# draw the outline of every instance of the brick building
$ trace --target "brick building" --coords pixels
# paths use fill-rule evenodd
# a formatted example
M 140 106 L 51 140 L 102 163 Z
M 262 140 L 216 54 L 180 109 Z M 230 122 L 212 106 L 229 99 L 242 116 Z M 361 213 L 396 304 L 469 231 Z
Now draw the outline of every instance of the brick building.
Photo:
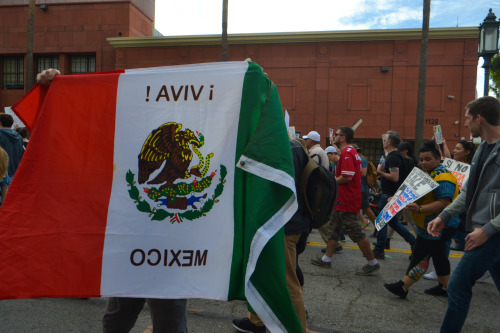
M 111 0 L 103 1 L 81 0 L 37 0 L 34 23 L 34 68 L 30 69 L 29 73 L 37 73 L 46 68 L 59 68 L 64 74 L 113 70 L 115 66 L 115 49 L 105 39 L 120 36 L 126 37 L 153 36 L 154 6 L 155 0 Z M 28 16 L 28 0 L 0 0 L 0 55 L 1 59 L 0 78 L 0 107 L 10 106 L 22 96 L 24 92 L 26 73 L 27 34 Z
M 260 64 L 278 87 L 283 106 L 291 115 L 291 124 L 303 134 L 316 129 L 326 138 L 329 127 L 335 128 L 341 125 L 351 125 L 361 118 L 363 122 L 356 132 L 356 142 L 363 147 L 365 155 L 373 159 L 381 152 L 380 135 L 390 128 L 398 131 L 405 140 L 414 140 L 421 35 L 420 29 L 343 31 L 229 35 L 229 60 L 240 60 L 250 58 Z M 197 36 L 153 37 L 154 0 L 104 1 L 47 0 L 47 10 L 40 9 L 38 3 L 35 21 L 35 66 L 33 74 L 47 67 L 58 67 L 65 74 L 82 72 L 221 61 L 220 36 Z M 431 138 L 433 125 L 440 124 L 451 149 L 462 136 L 468 137 L 468 131 L 463 126 L 464 105 L 475 97 L 478 36 L 476 27 L 464 28 L 443 28 L 431 29 L 429 36 L 425 115 L 425 138 Z M 1 72 L 0 107 L 10 105 L 23 95 L 23 64 L 26 45 L 26 27 L 18 24 L 27 20 L 27 8 L 26 1 L 11 0 L 9 5 L 0 5 L 0 55 L 2 62 Z M 4 83 L 12 78 L 12 58 L 17 58 L 17 81 L 10 87 Z

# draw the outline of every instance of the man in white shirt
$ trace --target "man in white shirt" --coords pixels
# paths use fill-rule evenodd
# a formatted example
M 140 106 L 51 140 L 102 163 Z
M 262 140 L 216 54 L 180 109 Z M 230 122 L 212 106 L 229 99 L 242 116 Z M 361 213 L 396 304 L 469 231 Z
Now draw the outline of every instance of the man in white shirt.
M 306 141 L 306 144 L 309 152 L 309 156 L 314 159 L 317 163 L 321 165 L 327 169 L 329 168 L 329 160 L 327 155 L 320 145 L 320 141 L 321 139 L 320 134 L 316 131 L 312 131 L 302 138 Z

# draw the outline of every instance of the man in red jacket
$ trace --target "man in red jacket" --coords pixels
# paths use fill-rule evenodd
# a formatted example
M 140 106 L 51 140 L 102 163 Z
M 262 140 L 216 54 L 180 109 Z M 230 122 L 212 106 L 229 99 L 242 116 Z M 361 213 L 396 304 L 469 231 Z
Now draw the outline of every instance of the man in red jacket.
M 325 255 L 319 257 L 310 261 L 315 265 L 327 268 L 331 267 L 331 260 L 336 248 L 342 228 L 343 227 L 353 242 L 357 243 L 360 249 L 368 262 L 363 268 L 355 273 L 359 275 L 371 275 L 378 271 L 380 267 L 371 249 L 370 242 L 363 231 L 357 215 L 361 207 L 361 177 L 362 165 L 361 160 L 355 149 L 351 146 L 354 136 L 354 132 L 351 127 L 341 126 L 334 135 L 334 143 L 341 151 L 340 158 L 337 164 L 335 173 L 338 186 L 338 195 L 331 220 L 329 222 L 329 238 Z

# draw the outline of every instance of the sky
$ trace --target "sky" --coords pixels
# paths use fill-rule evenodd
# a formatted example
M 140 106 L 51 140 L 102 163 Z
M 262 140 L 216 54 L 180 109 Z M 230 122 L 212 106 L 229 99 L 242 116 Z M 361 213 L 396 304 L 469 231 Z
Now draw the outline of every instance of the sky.
M 246 33 L 352 30 L 393 29 L 422 28 L 423 0 L 259 0 L 244 1 L 239 0 L 228 0 L 228 34 Z M 217 34 L 222 34 L 222 0 L 156 0 L 155 15 L 155 28 L 165 36 Z M 500 17 L 500 0 L 431 0 L 430 27 L 478 27 L 485 18 L 490 7 Z M 481 67 L 483 62 L 480 58 L 478 65 L 478 94 L 482 95 L 484 80 L 484 71 Z

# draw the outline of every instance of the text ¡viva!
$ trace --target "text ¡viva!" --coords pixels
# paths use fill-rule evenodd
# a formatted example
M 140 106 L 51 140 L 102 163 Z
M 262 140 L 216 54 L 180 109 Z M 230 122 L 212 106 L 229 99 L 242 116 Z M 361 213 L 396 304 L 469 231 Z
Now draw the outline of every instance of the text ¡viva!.
M 205 89 L 204 85 L 197 87 L 193 85 L 184 85 L 176 86 L 172 85 L 168 86 L 164 84 L 159 90 L 156 96 L 155 102 L 159 102 L 161 100 L 168 102 L 186 101 L 191 100 L 197 101 L 203 96 L 208 94 L 208 100 L 211 101 L 213 100 L 214 90 L 214 85 L 210 85 L 210 89 Z M 150 101 L 151 86 L 147 86 L 146 97 L 146 102 Z

